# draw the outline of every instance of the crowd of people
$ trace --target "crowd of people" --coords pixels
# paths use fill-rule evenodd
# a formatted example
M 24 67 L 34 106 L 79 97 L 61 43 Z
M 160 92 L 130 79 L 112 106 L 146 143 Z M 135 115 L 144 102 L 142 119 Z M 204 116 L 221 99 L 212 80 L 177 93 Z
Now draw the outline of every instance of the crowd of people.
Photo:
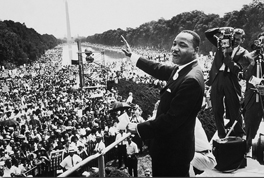
M 137 164 L 136 155 L 143 150 L 143 143 L 141 139 L 147 140 L 152 139 L 156 140 L 156 148 L 154 156 L 153 163 L 155 176 L 159 176 L 179 174 L 185 177 L 189 171 L 189 163 L 179 164 L 174 161 L 179 159 L 186 160 L 193 157 L 194 146 L 193 139 L 194 128 L 187 126 L 194 125 L 197 113 L 202 107 L 211 107 L 209 99 L 211 95 L 213 113 L 216 118 L 216 122 L 219 138 L 225 137 L 226 128 L 223 124 L 224 110 L 226 118 L 230 118 L 231 124 L 236 120 L 240 121 L 235 128 L 236 135 L 243 137 L 242 118 L 238 117 L 240 107 L 239 98 L 231 99 L 231 97 L 238 96 L 231 93 L 224 92 L 221 98 L 222 104 L 220 108 L 217 96 L 219 96 L 219 84 L 223 85 L 223 89 L 233 93 L 237 92 L 232 83 L 233 71 L 237 72 L 233 61 L 221 51 L 207 56 L 199 55 L 197 49 L 199 42 L 197 35 L 191 31 L 185 31 L 175 38 L 172 49 L 174 53 L 170 54 L 163 51 L 153 52 L 149 49 L 133 48 L 133 54 L 137 52 L 137 58 L 120 62 L 114 62 L 106 67 L 90 64 L 84 65 L 90 70 L 85 77 L 85 85 L 82 89 L 78 87 L 78 66 L 62 66 L 62 47 L 60 46 L 48 51 L 36 62 L 30 65 L 24 65 L 16 69 L 1 71 L 0 104 L 0 160 L 1 174 L 5 177 L 24 175 L 28 176 L 33 174 L 32 170 L 40 165 L 44 165 L 44 169 L 49 170 L 53 152 L 62 151 L 62 155 L 58 169 L 67 170 L 94 153 L 100 152 L 108 145 L 122 136 L 122 132 L 128 131 L 133 133 L 133 137 L 129 137 L 125 143 L 120 143 L 117 147 L 116 157 L 119 162 L 118 168 L 127 167 L 131 175 L 137 176 Z M 180 114 L 171 108 L 170 103 L 182 105 L 182 98 L 168 103 L 173 98 L 170 94 L 174 89 L 172 83 L 179 80 L 179 70 L 185 71 L 181 65 L 188 66 L 184 64 L 191 64 L 199 75 L 199 79 L 188 75 L 191 79 L 199 80 L 190 85 L 190 91 L 187 95 L 193 94 L 186 106 L 187 110 L 191 104 L 198 104 L 192 109 L 195 109 L 190 117 L 192 122 L 180 122 L 188 125 L 181 131 L 185 133 L 189 128 L 188 143 L 182 134 L 182 140 L 176 141 L 171 137 L 165 137 L 175 141 L 164 142 L 156 132 L 165 135 L 178 130 L 172 130 L 170 123 L 175 124 L 171 117 Z M 162 92 L 162 97 L 168 98 L 159 100 L 154 108 L 153 115 L 148 118 L 141 118 L 142 109 L 133 102 L 133 93 L 128 91 L 128 98 L 122 98 L 116 88 L 107 88 L 107 81 L 113 81 L 117 83 L 121 79 L 131 80 L 137 83 L 144 83 L 160 87 Z M 176 53 L 179 47 L 175 47 L 183 40 L 194 52 L 190 61 L 184 58 L 187 62 L 179 58 Z M 249 122 L 249 116 L 246 109 L 246 134 L 249 139 L 248 146 L 250 147 L 261 118 L 255 123 Z M 156 74 L 156 69 L 144 68 L 158 62 L 164 65 L 174 62 L 178 68 L 165 68 L 170 72 L 163 71 L 164 76 Z M 215 67 L 216 57 L 225 59 L 222 67 L 217 68 L 219 73 L 216 79 L 212 78 L 212 71 Z M 118 123 L 125 113 L 129 119 L 128 130 L 118 129 Z M 128 103 L 130 109 L 111 112 L 114 103 Z M 168 169 L 168 159 L 175 165 L 183 168 L 180 172 L 172 167 L 164 175 L 164 171 Z M 178 149 L 181 155 L 174 154 L 174 156 L 165 154 L 174 142 L 173 152 Z M 250 62 L 251 56 L 245 54 L 243 49 L 242 54 L 246 62 L 240 64 L 242 67 Z M 240 36 L 237 41 L 239 47 L 244 36 L 243 30 L 238 31 Z M 127 42 L 127 48 L 124 52 L 130 59 L 132 52 Z M 248 86 L 249 79 L 252 74 L 245 73 Z M 177 146 L 183 139 L 186 147 Z M 210 39 L 211 31 L 206 31 L 206 37 Z M 139 72 L 138 66 L 149 74 Z M 201 83 L 208 79 L 207 87 Z M 213 161 L 211 165 L 215 165 L 215 161 L 211 153 L 210 155 Z M 135 67 L 133 60 L 140 63 Z M 182 148 L 186 154 L 183 159 Z M 221 73 L 228 67 L 226 73 Z M 163 124 L 163 120 L 170 121 Z M 187 81 L 182 77 L 183 83 Z M 227 83 L 227 78 L 232 85 Z M 170 57 L 175 61 L 169 61 Z M 197 97 L 197 101 L 192 101 Z M 258 110 L 261 105 L 257 105 Z M 191 46 L 188 42 L 192 41 Z M 226 79 L 217 79 L 222 77 Z
M 100 135 L 102 143 L 104 138 L 110 136 L 113 143 L 118 132 L 117 125 L 118 121 L 117 117 L 108 112 L 112 101 L 123 101 L 132 104 L 133 97 L 132 93 L 128 91 L 129 96 L 127 100 L 118 95 L 118 91 L 114 88 L 107 90 L 105 86 L 107 80 L 118 82 L 119 78 L 133 81 L 137 83 L 144 83 L 162 88 L 167 84 L 164 80 L 159 80 L 149 75 L 140 73 L 137 68 L 133 66 L 129 60 L 120 63 L 114 62 L 107 66 L 109 70 L 103 70 L 100 66 L 89 64 L 89 73 L 97 76 L 87 75 L 85 79 L 86 83 L 84 89 L 80 90 L 78 80 L 78 70 L 77 66 L 62 66 L 62 47 L 58 47 L 48 51 L 35 63 L 30 65 L 25 65 L 13 70 L 1 70 L 1 79 L 0 128 L 1 169 L 4 176 L 17 175 L 30 175 L 38 165 L 49 164 L 52 152 L 64 149 L 62 158 L 66 158 L 69 154 L 72 148 L 72 144 L 75 145 L 75 151 L 79 153 L 82 160 L 94 153 L 94 151 L 99 148 L 95 146 Z M 139 53 L 146 56 L 151 60 L 165 63 L 169 62 L 168 58 L 169 54 L 158 53 L 151 50 L 135 49 Z M 131 111 L 130 117 L 133 122 L 141 122 L 150 118 L 134 119 L 139 117 L 142 112 L 139 106 L 132 109 L 137 113 L 133 120 Z M 136 134 L 133 138 L 141 153 L 143 145 L 141 140 Z M 210 59 L 207 57 L 202 57 L 200 62 L 208 69 Z M 121 73 L 117 66 L 122 66 Z M 93 143 L 94 148 L 87 147 Z M 122 165 L 121 158 L 120 161 L 120 168 Z M 156 56 L 163 56 L 163 59 Z
M 31 65 L 25 65 L 13 70 L 5 70 L 1 71 L 1 75 L 0 126 L 0 151 L 1 175 L 6 177 L 32 174 L 32 170 L 39 165 L 49 165 L 51 158 L 52 152 L 64 149 L 62 159 L 66 158 L 72 150 L 72 145 L 82 160 L 98 151 L 102 150 L 102 147 L 97 145 L 98 140 L 105 142 L 106 137 L 111 138 L 109 144 L 114 141 L 118 131 L 117 127 L 118 119 L 115 114 L 109 112 L 113 102 L 124 102 L 127 100 L 118 95 L 118 91 L 114 88 L 107 90 L 105 80 L 105 75 L 101 74 L 101 68 L 97 66 L 90 67 L 91 72 L 96 71 L 100 74 L 96 79 L 86 78 L 87 84 L 80 90 L 77 79 L 78 70 L 77 66 L 61 66 L 62 54 L 62 48 L 60 47 L 48 51 L 41 57 L 39 61 Z M 116 77 L 119 74 L 113 69 L 109 71 L 109 78 L 112 76 Z M 128 101 L 132 105 L 131 93 Z M 133 111 L 131 110 L 129 117 L 133 117 Z M 65 164 L 61 164 L 61 168 L 65 168 Z M 116 66 L 113 64 L 112 68 Z

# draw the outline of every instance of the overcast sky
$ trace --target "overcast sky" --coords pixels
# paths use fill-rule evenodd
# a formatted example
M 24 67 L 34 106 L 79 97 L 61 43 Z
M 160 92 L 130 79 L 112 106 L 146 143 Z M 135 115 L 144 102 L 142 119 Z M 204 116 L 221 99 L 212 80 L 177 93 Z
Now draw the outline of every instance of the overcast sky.
M 120 28 L 125 30 L 128 27 L 135 28 L 140 26 L 142 24 L 154 20 L 156 21 L 161 18 L 168 20 L 180 13 L 195 10 L 200 10 L 207 14 L 212 13 L 222 16 L 226 13 L 235 10 L 240 10 L 245 5 L 251 4 L 252 0 L 67 0 L 68 4 L 71 32 L 72 37 L 93 35 L 96 33 L 101 33 L 108 30 Z M 39 34 L 51 34 L 58 38 L 66 37 L 67 33 L 66 26 L 65 0 L 0 0 L 0 20 L 12 20 L 16 22 L 25 23 L 28 28 L 34 28 Z

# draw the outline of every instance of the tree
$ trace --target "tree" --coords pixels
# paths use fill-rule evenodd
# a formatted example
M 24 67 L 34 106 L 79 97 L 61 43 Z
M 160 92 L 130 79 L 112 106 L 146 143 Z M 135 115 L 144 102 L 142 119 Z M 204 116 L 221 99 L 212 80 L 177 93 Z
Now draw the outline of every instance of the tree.
M 101 34 L 96 34 L 92 36 L 88 36 L 86 39 L 87 42 L 93 43 L 97 43 L 105 45 L 111 45 L 118 46 L 122 45 L 120 42 L 120 33 L 130 42 L 131 46 L 138 47 L 154 47 L 162 49 L 169 50 L 171 46 L 171 43 L 175 37 L 180 31 L 185 29 L 192 30 L 196 31 L 201 37 L 201 41 L 200 52 L 203 54 L 208 54 L 209 51 L 214 51 L 215 49 L 211 43 L 205 38 L 204 32 L 208 29 L 216 27 L 230 26 L 236 28 L 241 28 L 245 30 L 246 34 L 246 39 L 243 45 L 246 49 L 250 50 L 251 43 L 256 39 L 257 34 L 264 30 L 264 6 L 263 1 L 259 0 L 253 0 L 253 2 L 248 5 L 244 5 L 242 9 L 238 11 L 234 11 L 226 13 L 222 18 L 216 14 L 205 14 L 204 12 L 195 10 L 196 11 L 186 12 L 177 15 L 168 20 L 161 18 L 157 21 L 153 21 L 147 22 L 141 25 L 137 28 L 128 28 L 124 30 L 119 29 L 106 31 Z
M 4 66 L 9 69 L 12 67 L 14 67 L 37 60 L 43 53 L 48 49 L 54 48 L 58 44 L 58 40 L 52 35 L 45 34 L 43 35 L 38 34 L 35 30 L 31 28 L 27 28 L 25 24 L 23 24 L 9 20 L 5 21 L 0 21 L 0 64 Z

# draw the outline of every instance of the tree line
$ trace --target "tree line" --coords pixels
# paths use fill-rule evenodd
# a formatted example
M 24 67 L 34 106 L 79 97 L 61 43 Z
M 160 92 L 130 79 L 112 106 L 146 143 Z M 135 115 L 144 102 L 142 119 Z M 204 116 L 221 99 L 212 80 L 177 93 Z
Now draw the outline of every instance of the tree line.
M 264 31 L 264 4 L 263 0 L 254 0 L 248 5 L 244 5 L 241 10 L 227 13 L 222 17 L 216 14 L 205 14 L 204 12 L 195 10 L 195 11 L 181 13 L 173 17 L 169 21 L 162 18 L 158 20 L 145 23 L 141 25 L 137 28 L 127 28 L 125 31 L 119 28 L 115 30 L 109 30 L 104 32 L 100 34 L 95 34 L 82 40 L 87 42 L 115 46 L 120 46 L 122 45 L 120 36 L 123 35 L 132 46 L 137 47 L 150 47 L 155 49 L 168 50 L 171 48 L 171 44 L 175 37 L 180 31 L 185 30 L 194 30 L 200 35 L 201 39 L 201 45 L 200 50 L 201 54 L 208 54 L 209 51 L 214 51 L 216 50 L 212 45 L 205 37 L 204 32 L 210 28 L 219 27 L 223 27 L 227 26 L 236 28 L 240 28 L 244 29 L 246 34 L 245 39 L 243 46 L 244 47 L 249 50 L 251 45 L 256 38 L 259 33 Z
M 109 30 L 99 34 L 95 34 L 86 38 L 81 39 L 82 42 L 86 42 L 114 46 L 120 46 L 122 45 L 120 36 L 123 35 L 133 47 L 147 47 L 164 50 L 169 50 L 172 42 L 177 34 L 182 30 L 187 29 L 196 31 L 201 36 L 201 43 L 200 52 L 207 55 L 209 51 L 214 51 L 216 50 L 205 37 L 204 32 L 208 29 L 216 27 L 221 27 L 228 26 L 245 29 L 246 35 L 246 39 L 243 45 L 246 49 L 250 50 L 251 45 L 259 33 L 264 31 L 264 4 L 263 0 L 254 0 L 248 5 L 244 5 L 242 9 L 238 11 L 234 11 L 227 13 L 222 17 L 216 14 L 205 14 L 204 12 L 195 10 L 195 11 L 181 13 L 173 17 L 169 21 L 162 18 L 158 20 L 145 23 L 136 28 L 128 28 L 125 30 L 119 28 L 115 30 Z M 53 35 L 46 34 L 41 35 L 32 28 L 27 28 L 25 24 L 23 24 L 9 20 L 1 21 L 0 19 L 0 65 L 6 68 L 11 69 L 21 65 L 31 63 L 38 59 L 47 50 L 53 48 L 64 41 L 55 38 Z
M 21 65 L 31 63 L 37 60 L 41 55 L 45 53 L 46 50 L 51 49 L 58 45 L 59 41 L 53 35 L 45 34 L 41 35 L 32 28 L 27 28 L 25 24 L 23 24 L 9 20 L 0 21 L 0 65 L 8 69 L 12 69 Z

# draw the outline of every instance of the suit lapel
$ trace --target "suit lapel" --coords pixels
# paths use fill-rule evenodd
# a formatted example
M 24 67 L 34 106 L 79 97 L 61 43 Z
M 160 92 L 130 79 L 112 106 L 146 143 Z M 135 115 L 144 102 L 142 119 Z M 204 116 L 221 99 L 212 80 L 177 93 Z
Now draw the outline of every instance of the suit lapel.
M 235 62 L 238 62 L 240 58 L 240 56 L 244 53 L 245 49 L 239 46 L 239 48 L 236 52 L 233 58 L 234 63 Z
M 169 79 L 167 82 L 166 86 L 162 89 L 160 91 L 160 96 L 164 91 L 168 90 L 167 89 L 173 81 L 173 79 L 172 79 L 174 75 L 178 68 L 178 66 L 175 66 Z
M 171 74 L 169 81 L 168 79 L 167 84 L 162 90 L 161 88 L 160 95 L 161 95 L 171 86 L 175 84 L 175 81 L 181 81 L 179 80 L 183 77 L 181 76 L 185 76 L 193 67 L 198 65 L 198 62 L 196 61 L 194 62 L 193 62 L 186 66 L 178 72 L 178 76 L 174 81 L 173 77 L 178 68 L 177 65 L 175 68 L 172 73 L 172 76 Z

